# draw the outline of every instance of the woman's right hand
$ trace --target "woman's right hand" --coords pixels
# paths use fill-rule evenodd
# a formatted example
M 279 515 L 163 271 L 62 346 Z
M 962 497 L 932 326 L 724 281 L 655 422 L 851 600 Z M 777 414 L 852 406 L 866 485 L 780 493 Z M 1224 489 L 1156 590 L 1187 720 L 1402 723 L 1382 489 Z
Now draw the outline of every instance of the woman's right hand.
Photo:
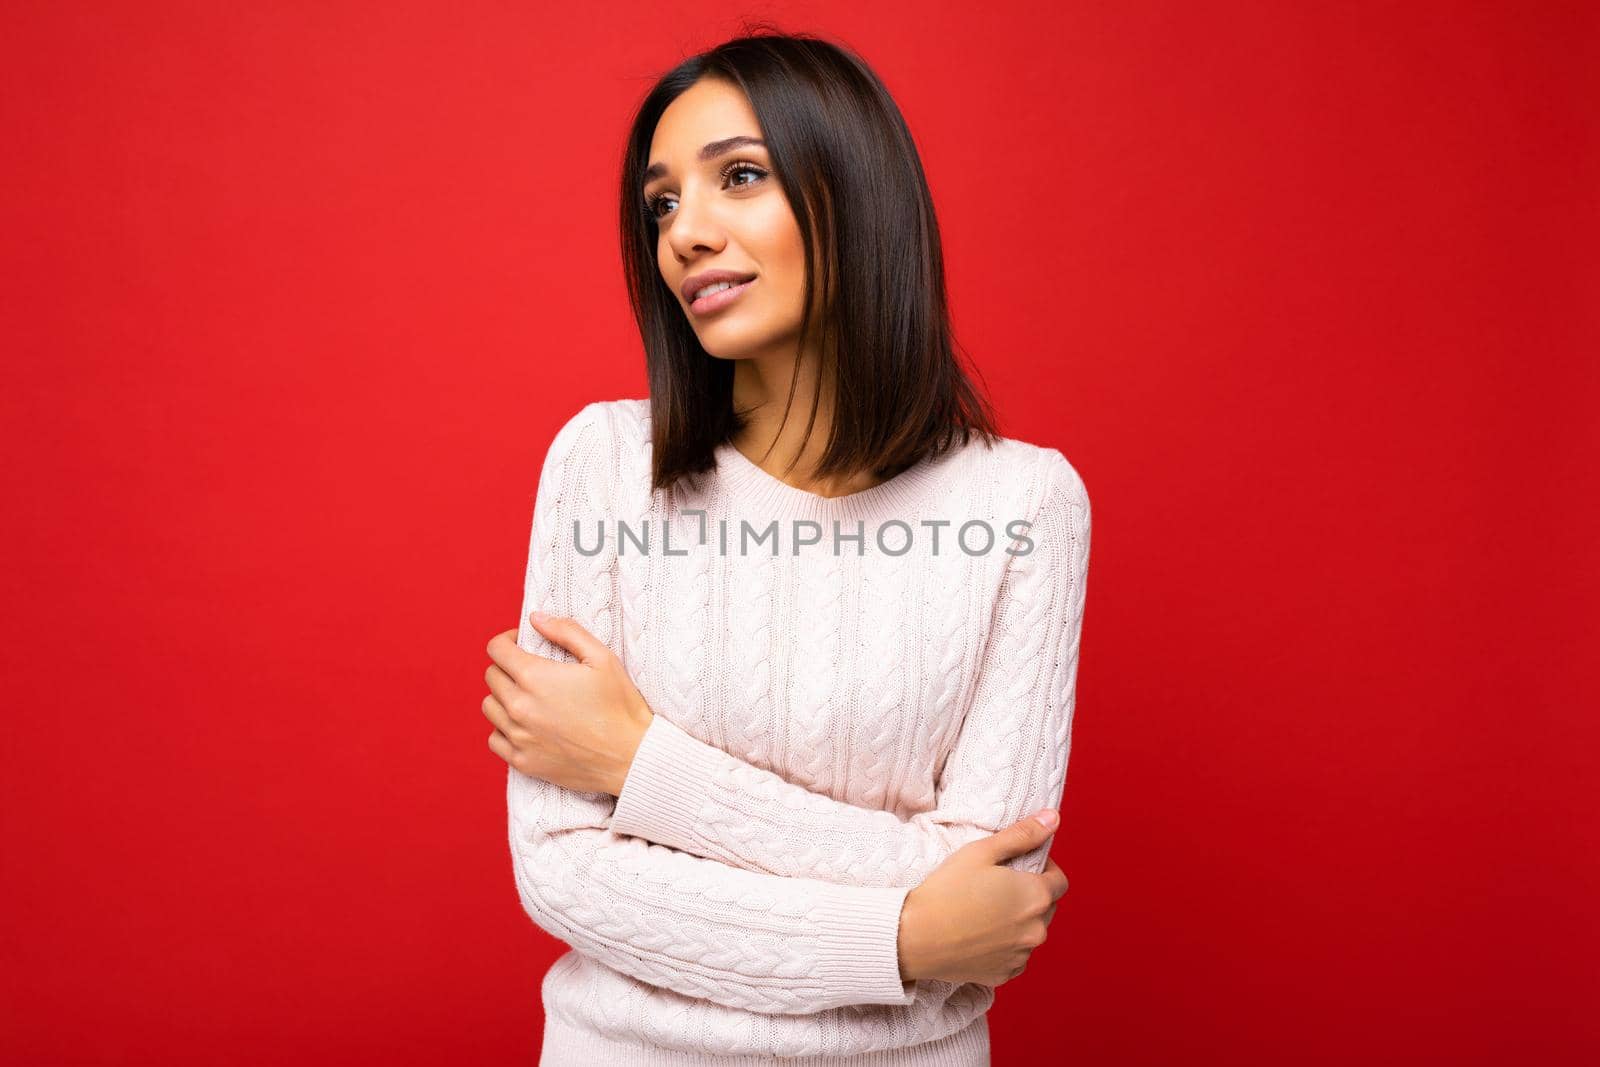
M 1003 861 L 1024 854 L 1047 842 L 1053 832 L 1030 815 L 1001 831 L 968 844 L 955 851 L 908 894 L 902 910 L 899 943 L 902 980 L 930 979 L 997 986 L 1023 973 L 1030 954 L 1046 940 L 1046 929 L 1054 914 L 1056 902 L 1067 890 L 1067 879 L 1052 860 L 1040 875 L 1003 866 Z

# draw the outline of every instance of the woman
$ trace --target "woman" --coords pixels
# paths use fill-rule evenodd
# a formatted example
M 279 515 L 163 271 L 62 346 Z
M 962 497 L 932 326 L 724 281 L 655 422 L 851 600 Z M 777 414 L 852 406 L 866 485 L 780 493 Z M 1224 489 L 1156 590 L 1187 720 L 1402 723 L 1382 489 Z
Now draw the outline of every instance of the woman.
M 624 255 L 649 363 L 650 399 L 591 402 L 557 432 L 538 484 L 521 626 L 490 641 L 489 747 L 509 764 L 510 841 L 521 903 L 537 925 L 573 947 L 545 975 L 543 1064 L 735 1064 L 786 1056 L 811 1064 L 981 1064 L 990 1061 L 986 1009 L 1041 941 L 1067 880 L 1046 853 L 1066 775 L 1089 544 L 1089 502 L 1081 479 L 1059 451 L 1000 437 L 953 355 L 932 202 L 906 125 L 881 83 L 856 56 L 813 38 L 767 35 L 735 39 L 670 71 L 646 98 L 630 134 L 622 183 Z

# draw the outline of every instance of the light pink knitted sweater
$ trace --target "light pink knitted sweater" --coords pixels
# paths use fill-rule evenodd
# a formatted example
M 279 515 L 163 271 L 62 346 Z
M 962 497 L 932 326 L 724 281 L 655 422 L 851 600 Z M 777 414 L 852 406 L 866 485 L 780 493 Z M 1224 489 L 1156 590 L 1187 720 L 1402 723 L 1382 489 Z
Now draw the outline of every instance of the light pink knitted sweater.
M 521 905 L 538 926 L 572 947 L 543 978 L 544 1066 L 761 1063 L 779 1055 L 818 1065 L 987 1064 L 991 986 L 899 978 L 896 936 L 904 896 L 957 848 L 1061 800 L 1068 760 L 1089 549 L 1090 506 L 1083 482 L 1061 452 L 1005 438 L 993 450 L 975 440 L 864 491 L 830 499 L 787 485 L 724 444 L 717 469 L 688 491 L 650 491 L 650 402 L 627 399 L 588 404 L 562 427 L 549 449 L 537 491 L 519 637 L 522 649 L 568 662 L 572 657 L 534 631 L 526 616 L 535 608 L 575 618 L 619 655 L 655 714 L 619 796 L 576 792 L 509 771 L 509 840 Z M 1012 861 L 1014 867 L 1041 872 L 1047 847 Z

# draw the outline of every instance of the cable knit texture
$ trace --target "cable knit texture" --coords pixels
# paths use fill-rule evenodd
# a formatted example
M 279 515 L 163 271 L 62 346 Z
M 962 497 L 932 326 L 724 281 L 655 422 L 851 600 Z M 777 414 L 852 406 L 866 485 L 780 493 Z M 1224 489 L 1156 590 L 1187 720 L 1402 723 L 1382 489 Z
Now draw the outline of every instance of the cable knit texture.
M 536 633 L 526 615 L 536 609 L 574 618 L 618 654 L 655 714 L 618 797 L 573 791 L 509 770 L 509 841 L 521 905 L 537 925 L 572 948 L 544 976 L 544 1067 L 599 1063 L 733 1065 L 789 1057 L 812 1065 L 986 1065 L 991 986 L 899 978 L 897 934 L 905 895 L 956 849 L 1061 800 L 1067 769 L 1089 554 L 1090 508 L 1083 481 L 1061 452 L 1010 439 L 955 447 L 867 490 L 828 499 L 788 485 L 724 444 L 715 470 L 669 492 L 650 489 L 651 423 L 648 400 L 626 399 L 588 404 L 556 433 L 537 489 L 519 634 L 522 649 L 566 662 L 573 657 Z M 1018 870 L 1043 871 L 1048 845 L 1010 861 Z

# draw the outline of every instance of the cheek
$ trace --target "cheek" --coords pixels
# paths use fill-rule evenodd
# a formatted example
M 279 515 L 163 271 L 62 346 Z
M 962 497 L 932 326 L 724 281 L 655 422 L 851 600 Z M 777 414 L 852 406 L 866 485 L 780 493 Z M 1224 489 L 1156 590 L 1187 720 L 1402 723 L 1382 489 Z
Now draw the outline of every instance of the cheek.
M 798 302 L 804 285 L 804 251 L 799 228 L 786 203 L 779 198 L 774 198 L 771 205 L 763 205 L 762 210 L 752 214 L 744 239 L 745 246 L 756 260 L 767 280 L 777 283 L 773 288 L 783 290 Z

